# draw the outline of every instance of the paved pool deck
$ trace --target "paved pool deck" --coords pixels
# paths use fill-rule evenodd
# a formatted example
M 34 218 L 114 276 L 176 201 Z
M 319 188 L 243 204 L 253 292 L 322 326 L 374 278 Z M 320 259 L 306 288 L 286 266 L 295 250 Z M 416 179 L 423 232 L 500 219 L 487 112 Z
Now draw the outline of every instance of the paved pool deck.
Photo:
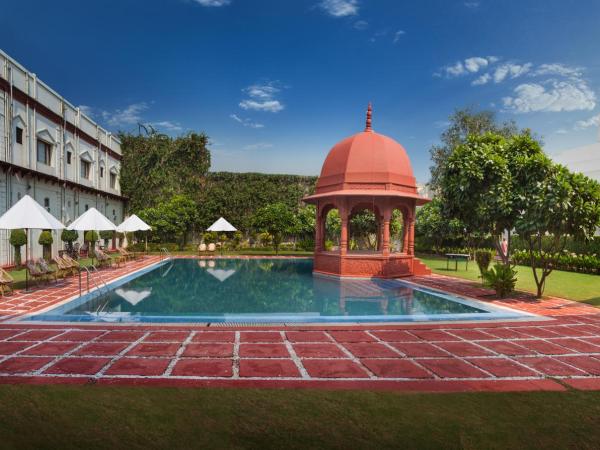
M 587 305 L 555 298 L 539 301 L 523 294 L 499 301 L 493 298 L 490 291 L 468 281 L 444 276 L 412 277 L 413 282 L 540 315 L 537 320 L 434 323 L 267 326 L 221 327 L 212 325 L 62 324 L 15 322 L 23 316 L 63 302 L 79 293 L 78 278 L 71 277 L 30 292 L 18 292 L 0 299 L 0 383 L 49 384 L 53 383 L 225 387 L 362 389 L 441 392 L 460 391 L 517 391 L 583 389 L 600 389 L 600 310 Z M 108 282 L 158 262 L 159 258 L 152 256 L 101 272 L 102 279 Z

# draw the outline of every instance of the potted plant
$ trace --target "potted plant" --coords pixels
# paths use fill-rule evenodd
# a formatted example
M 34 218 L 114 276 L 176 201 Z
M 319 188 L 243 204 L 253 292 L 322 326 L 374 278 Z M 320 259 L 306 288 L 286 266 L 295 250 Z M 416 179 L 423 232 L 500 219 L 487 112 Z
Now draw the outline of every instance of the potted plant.
M 43 230 L 40 234 L 38 242 L 43 248 L 43 257 L 47 262 L 51 257 L 51 247 L 53 243 L 53 237 L 51 232 L 47 230 Z
M 9 242 L 14 247 L 15 255 L 14 261 L 16 266 L 19 267 L 22 261 L 21 258 L 21 247 L 27 244 L 27 237 L 26 232 L 22 229 L 15 229 L 11 231 Z

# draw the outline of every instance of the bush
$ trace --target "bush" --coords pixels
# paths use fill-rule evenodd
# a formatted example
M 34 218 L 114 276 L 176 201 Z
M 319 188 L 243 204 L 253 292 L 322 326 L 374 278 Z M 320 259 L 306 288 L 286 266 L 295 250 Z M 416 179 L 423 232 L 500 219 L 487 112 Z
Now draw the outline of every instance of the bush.
M 546 259 L 550 259 L 550 263 L 553 269 L 567 271 L 591 274 L 600 274 L 600 258 L 595 254 L 578 254 L 565 251 L 561 253 L 557 253 L 550 255 L 545 255 Z M 531 266 L 531 260 L 529 251 L 523 250 L 515 250 L 512 254 L 512 258 L 515 263 L 520 265 Z M 541 258 L 539 252 L 534 252 L 534 263 L 536 268 L 541 267 Z
M 84 239 L 86 242 L 95 243 L 97 240 L 98 242 L 98 233 L 95 231 L 90 231 L 92 230 L 85 232 Z
M 504 298 L 513 291 L 517 280 L 517 272 L 511 265 L 497 264 L 491 269 L 487 270 L 482 274 L 485 285 L 495 290 L 496 293 L 499 298 Z
M 78 232 L 75 230 L 70 230 L 64 229 L 61 234 L 61 241 L 70 244 L 78 239 Z
M 104 230 L 106 231 L 100 231 L 100 237 L 104 240 L 108 240 L 113 238 L 114 232 L 115 231 L 110 231 Z
M 43 246 L 43 255 L 44 259 L 49 260 L 51 257 L 51 246 L 53 243 L 53 237 L 51 232 L 46 230 L 47 231 L 42 231 L 38 239 L 38 243 Z
M 26 245 L 27 241 L 27 237 L 26 232 L 22 229 L 15 229 L 11 231 L 9 240 L 10 244 L 14 247 L 15 253 L 15 264 L 20 267 L 21 264 L 21 246 Z
M 303 239 L 305 240 L 300 240 L 297 244 L 297 248 L 298 250 L 307 251 L 313 251 L 315 248 L 315 244 L 314 239 Z
M 206 232 L 205 234 L 204 232 L 203 239 L 204 243 L 208 244 L 212 243 L 216 243 L 217 241 L 218 236 L 216 232 Z
M 491 250 L 485 249 L 475 251 L 475 259 L 479 268 L 481 276 L 487 271 L 494 255 L 494 252 Z

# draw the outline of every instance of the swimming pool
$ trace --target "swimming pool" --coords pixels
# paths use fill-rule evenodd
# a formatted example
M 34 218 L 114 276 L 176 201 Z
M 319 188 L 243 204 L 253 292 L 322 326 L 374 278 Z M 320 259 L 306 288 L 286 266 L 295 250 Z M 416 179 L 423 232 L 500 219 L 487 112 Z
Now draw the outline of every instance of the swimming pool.
M 36 321 L 101 322 L 246 323 L 396 322 L 405 321 L 504 319 L 525 317 L 527 314 L 422 287 L 400 280 L 362 279 L 342 279 L 312 275 L 312 259 L 176 259 L 166 261 L 111 283 L 107 289 L 102 288 L 49 310 L 23 319 Z

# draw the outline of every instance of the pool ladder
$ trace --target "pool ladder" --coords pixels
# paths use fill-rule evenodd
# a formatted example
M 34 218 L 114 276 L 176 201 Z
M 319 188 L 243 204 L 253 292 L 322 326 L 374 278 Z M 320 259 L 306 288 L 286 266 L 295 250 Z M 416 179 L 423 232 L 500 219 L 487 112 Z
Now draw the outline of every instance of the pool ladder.
M 90 277 L 98 292 L 100 297 L 106 295 L 110 293 L 108 286 L 101 276 L 95 264 L 90 266 L 80 266 L 79 277 L 79 285 L 80 297 L 82 296 L 82 292 L 81 271 L 85 271 L 86 275 L 86 290 L 89 294 L 90 290 Z M 97 313 L 101 312 L 105 308 L 108 303 L 108 301 L 100 305 L 96 312 Z M 92 276 L 92 272 L 95 272 L 98 276 L 96 277 Z
M 160 259 L 162 260 L 163 258 L 168 259 L 172 259 L 172 255 L 171 254 L 167 249 L 163 247 L 164 248 L 160 248 Z

